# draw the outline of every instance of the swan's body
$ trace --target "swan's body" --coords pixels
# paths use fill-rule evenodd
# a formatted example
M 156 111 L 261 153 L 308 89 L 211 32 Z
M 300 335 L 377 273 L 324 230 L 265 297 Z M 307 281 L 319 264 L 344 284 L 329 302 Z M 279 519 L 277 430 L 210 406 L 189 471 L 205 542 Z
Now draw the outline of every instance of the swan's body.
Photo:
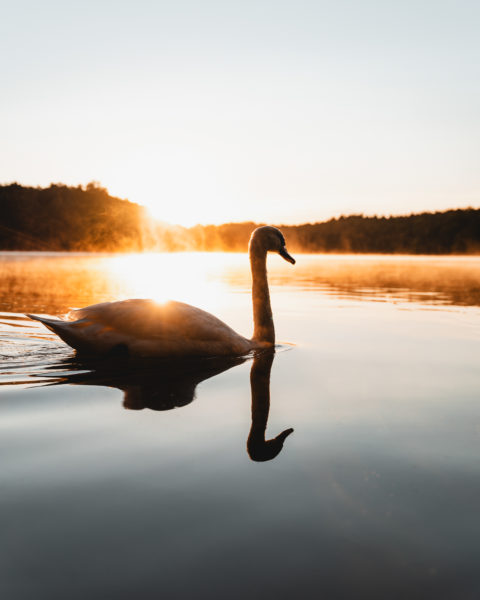
M 208 312 L 187 304 L 171 301 L 162 304 L 146 299 L 133 299 L 122 301 L 101 303 L 77 310 L 72 310 L 68 316 L 70 320 L 47 319 L 30 315 L 30 317 L 39 320 L 52 330 L 68 344 L 77 350 L 91 354 L 106 354 L 115 349 L 125 349 L 133 356 L 200 356 L 239 355 L 247 353 L 251 348 L 251 342 L 238 334 L 223 322 Z
M 119 350 L 133 356 L 159 357 L 166 356 L 210 356 L 241 355 L 255 349 L 274 346 L 275 336 L 269 294 L 266 267 L 267 250 L 275 250 L 291 263 L 295 262 L 286 250 L 284 237 L 279 230 L 273 227 L 261 227 L 254 231 L 250 240 L 249 251 L 252 274 L 252 288 L 254 319 L 254 334 L 251 340 L 240 335 L 223 322 L 208 312 L 187 304 L 171 301 L 161 304 L 145 299 L 137 299 L 97 304 L 70 312 L 66 320 L 48 318 L 32 315 L 27 316 L 43 323 L 69 345 L 80 351 L 92 354 L 106 354 Z

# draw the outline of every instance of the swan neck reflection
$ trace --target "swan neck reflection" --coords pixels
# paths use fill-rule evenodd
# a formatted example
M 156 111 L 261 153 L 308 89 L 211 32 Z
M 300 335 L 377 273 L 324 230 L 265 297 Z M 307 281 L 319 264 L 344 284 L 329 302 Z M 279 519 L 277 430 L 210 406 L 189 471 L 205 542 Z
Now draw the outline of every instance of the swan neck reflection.
M 285 439 L 293 432 L 292 427 L 283 431 L 274 438 L 269 440 L 265 440 L 265 436 L 270 408 L 270 378 L 271 370 L 274 358 L 274 351 L 266 351 L 255 354 L 250 374 L 251 394 L 252 403 L 251 408 L 251 427 L 247 442 L 247 451 L 252 461 L 263 462 L 271 460 L 277 456 L 282 450 Z

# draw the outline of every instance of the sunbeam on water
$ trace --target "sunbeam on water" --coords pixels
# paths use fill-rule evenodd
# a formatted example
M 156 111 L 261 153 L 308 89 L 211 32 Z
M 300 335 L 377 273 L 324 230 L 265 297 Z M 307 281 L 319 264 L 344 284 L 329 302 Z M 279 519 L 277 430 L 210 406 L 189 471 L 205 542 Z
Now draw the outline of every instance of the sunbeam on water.
M 24 312 L 61 315 L 70 308 L 131 297 L 180 300 L 210 311 L 246 337 L 252 334 L 251 283 L 247 256 L 238 254 L 153 254 L 135 255 L 0 253 L 0 453 L 0 513 L 5 516 L 0 547 L 0 589 L 7 600 L 35 597 L 155 598 L 397 598 L 416 597 L 436 599 L 480 597 L 478 570 L 478 499 L 480 495 L 479 438 L 480 258 L 299 256 L 294 268 L 272 254 L 268 263 L 277 340 L 289 352 L 222 359 L 139 361 L 123 357 L 107 360 L 76 357 L 73 351 L 39 323 L 26 319 Z

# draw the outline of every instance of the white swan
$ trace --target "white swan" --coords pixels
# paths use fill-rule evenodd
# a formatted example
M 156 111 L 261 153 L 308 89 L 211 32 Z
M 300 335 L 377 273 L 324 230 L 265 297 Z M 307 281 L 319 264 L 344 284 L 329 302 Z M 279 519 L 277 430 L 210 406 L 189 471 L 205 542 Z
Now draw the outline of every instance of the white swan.
M 66 320 L 54 319 L 28 314 L 30 318 L 41 322 L 72 347 L 79 351 L 91 354 L 107 354 L 117 351 L 133 356 L 155 357 L 243 355 L 254 349 L 274 346 L 275 334 L 270 301 L 266 267 L 267 251 L 276 251 L 286 260 L 295 265 L 295 260 L 288 254 L 282 233 L 276 227 L 264 226 L 256 229 L 252 234 L 249 244 L 249 253 L 252 275 L 252 289 L 254 332 L 251 340 L 240 335 L 223 322 L 208 312 L 184 303 L 171 301 L 161 304 L 145 299 L 136 299 L 102 303 L 71 311 Z

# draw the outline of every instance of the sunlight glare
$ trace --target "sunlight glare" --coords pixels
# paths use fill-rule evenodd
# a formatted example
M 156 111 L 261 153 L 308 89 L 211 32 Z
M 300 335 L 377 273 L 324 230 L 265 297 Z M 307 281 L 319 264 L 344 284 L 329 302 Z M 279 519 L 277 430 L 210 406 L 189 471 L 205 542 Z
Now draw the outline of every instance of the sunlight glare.
M 146 145 L 131 152 L 120 161 L 124 168 L 118 168 L 118 163 L 103 176 L 111 194 L 127 198 L 131 201 L 145 206 L 154 219 L 172 224 L 177 224 L 188 227 L 200 223 L 215 223 L 231 220 L 231 211 L 224 199 L 232 195 L 227 193 L 222 166 L 222 158 L 218 156 L 212 157 L 206 153 L 170 144 L 168 148 L 156 145 Z
M 109 260 L 108 267 L 111 274 L 120 286 L 122 295 L 126 298 L 151 298 L 159 302 L 165 302 L 169 300 L 175 300 L 194 305 L 209 311 L 220 305 L 228 293 L 228 283 L 214 278 L 214 271 L 222 267 L 226 257 L 219 254 L 212 265 L 212 261 L 205 261 L 203 253 L 182 253 L 176 254 L 146 253 L 116 256 Z

